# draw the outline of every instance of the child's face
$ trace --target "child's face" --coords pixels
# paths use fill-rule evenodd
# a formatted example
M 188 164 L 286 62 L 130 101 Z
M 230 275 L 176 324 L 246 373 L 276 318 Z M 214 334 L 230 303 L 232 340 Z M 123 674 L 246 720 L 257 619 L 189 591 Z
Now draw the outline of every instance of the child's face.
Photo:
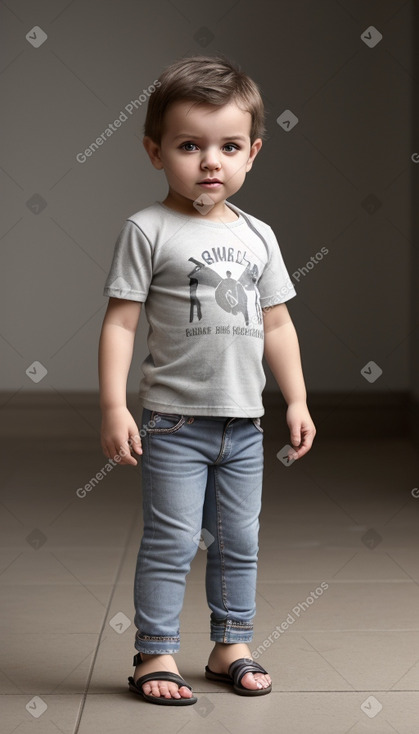
M 251 114 L 232 103 L 219 107 L 212 105 L 195 105 L 189 101 L 174 102 L 169 108 L 165 116 L 163 133 L 160 146 L 156 144 L 149 138 L 144 138 L 144 145 L 155 167 L 164 170 L 169 186 L 169 193 L 165 201 L 168 206 L 192 215 L 200 216 L 193 204 L 204 192 L 213 200 L 214 206 L 207 215 L 211 218 L 216 218 L 226 212 L 225 200 L 240 189 L 262 144 L 261 138 L 250 144 Z M 217 182 L 208 183 L 209 178 Z

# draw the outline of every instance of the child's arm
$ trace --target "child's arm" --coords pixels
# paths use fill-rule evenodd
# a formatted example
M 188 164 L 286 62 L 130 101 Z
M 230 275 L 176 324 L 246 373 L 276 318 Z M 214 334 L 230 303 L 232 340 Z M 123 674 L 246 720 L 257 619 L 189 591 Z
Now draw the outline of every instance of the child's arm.
M 136 330 L 141 310 L 141 303 L 117 298 L 110 298 L 102 327 L 99 346 L 99 369 L 100 405 L 102 413 L 101 444 L 104 455 L 111 459 L 117 454 L 122 457 L 119 463 L 136 465 L 137 461 L 130 453 L 128 440 L 138 454 L 142 454 L 141 443 L 137 426 L 126 405 L 126 390 L 127 378 L 131 362 Z
M 300 458 L 310 450 L 316 431 L 315 427 L 308 410 L 306 402 L 307 397 L 303 375 L 297 334 L 288 311 L 285 303 L 263 310 L 265 335 L 264 352 L 267 361 L 288 406 L 287 413 L 287 423 L 290 430 L 291 445 L 296 450 L 289 456 L 294 459 Z

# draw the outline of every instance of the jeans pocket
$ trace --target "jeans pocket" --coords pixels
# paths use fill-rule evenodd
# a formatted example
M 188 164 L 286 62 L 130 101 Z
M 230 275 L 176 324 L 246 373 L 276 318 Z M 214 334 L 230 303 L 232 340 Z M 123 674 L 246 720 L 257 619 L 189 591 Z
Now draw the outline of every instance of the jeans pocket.
M 264 431 L 261 425 L 261 421 L 259 417 L 255 418 L 253 418 L 251 419 L 254 425 L 260 433 L 264 434 Z
M 156 411 L 152 411 L 148 429 L 147 430 L 150 435 L 163 435 L 176 433 L 184 424 L 186 420 L 186 417 L 178 414 L 172 414 Z

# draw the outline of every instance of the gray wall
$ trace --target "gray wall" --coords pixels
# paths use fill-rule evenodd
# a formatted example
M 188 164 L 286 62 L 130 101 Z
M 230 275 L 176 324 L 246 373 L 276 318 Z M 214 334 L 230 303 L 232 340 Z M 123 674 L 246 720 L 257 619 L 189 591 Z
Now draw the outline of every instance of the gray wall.
M 419 208 L 418 204 L 419 182 L 419 139 L 417 133 L 419 129 L 419 99 L 416 93 L 412 100 L 413 115 L 412 144 L 413 155 L 415 162 L 413 169 L 411 193 L 412 226 L 411 251 L 411 260 L 412 264 L 410 284 L 411 302 L 411 330 L 409 336 L 410 346 L 410 398 L 411 418 L 409 423 L 415 443 L 419 446 L 419 300 L 418 296 L 419 290 L 419 253 L 418 248 L 419 224 Z M 417 40 L 419 36 L 419 8 L 416 3 L 412 26 L 413 48 L 412 72 L 416 75 L 419 68 L 419 53 Z
M 157 77 L 167 63 L 183 55 L 223 52 L 235 60 L 259 83 L 268 107 L 268 137 L 244 187 L 232 201 L 272 224 L 299 295 L 288 304 L 299 334 L 307 386 L 310 391 L 381 392 L 414 390 L 419 399 L 417 351 L 408 352 L 417 318 L 418 275 L 411 276 L 412 245 L 411 178 L 419 175 L 419 166 L 410 157 L 419 144 L 412 136 L 412 2 L 350 0 L 313 2 L 306 0 L 195 3 L 191 0 L 140 2 L 18 0 L 0 6 L 4 40 L 0 80 L 4 109 L 3 141 L 7 138 L 0 175 L 5 209 L 1 225 L 1 387 L 11 398 L 16 391 L 97 390 L 97 343 L 107 300 L 101 295 L 117 235 L 126 217 L 166 194 L 164 175 L 152 169 L 141 143 L 146 104 L 142 104 L 84 164 L 75 159 Z M 135 392 L 145 351 L 146 322 L 141 320 L 128 387 Z M 376 382 L 370 384 L 359 372 L 372 359 L 384 372 Z M 300 121 L 286 133 L 275 120 L 288 108 Z M 372 49 L 360 37 L 371 24 L 384 36 Z M 49 36 L 37 49 L 25 37 L 35 25 Z M 35 384 L 25 370 L 37 360 L 49 371 Z M 325 246 L 330 252 L 305 274 L 298 272 Z

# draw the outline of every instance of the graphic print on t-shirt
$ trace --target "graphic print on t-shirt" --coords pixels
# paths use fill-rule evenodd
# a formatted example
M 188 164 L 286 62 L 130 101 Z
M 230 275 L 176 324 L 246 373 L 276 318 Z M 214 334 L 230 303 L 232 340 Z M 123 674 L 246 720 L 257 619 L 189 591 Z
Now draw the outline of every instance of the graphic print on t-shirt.
M 232 248 L 221 247 L 223 248 L 212 248 L 212 256 L 208 250 L 201 253 L 203 262 L 193 257 L 188 258 L 195 266 L 188 274 L 190 282 L 190 308 L 189 323 L 194 322 L 195 314 L 198 321 L 208 315 L 202 313 L 202 306 L 199 296 L 200 286 L 208 286 L 214 289 L 214 298 L 216 303 L 223 311 L 239 317 L 241 314 L 247 327 L 250 323 L 249 312 L 250 295 L 254 294 L 254 303 L 250 304 L 255 311 L 251 322 L 262 323 L 262 313 L 260 305 L 260 298 L 257 286 L 259 272 L 256 264 L 252 264 L 246 257 L 246 253 L 234 252 Z M 232 269 L 240 271 L 237 278 L 232 277 Z

